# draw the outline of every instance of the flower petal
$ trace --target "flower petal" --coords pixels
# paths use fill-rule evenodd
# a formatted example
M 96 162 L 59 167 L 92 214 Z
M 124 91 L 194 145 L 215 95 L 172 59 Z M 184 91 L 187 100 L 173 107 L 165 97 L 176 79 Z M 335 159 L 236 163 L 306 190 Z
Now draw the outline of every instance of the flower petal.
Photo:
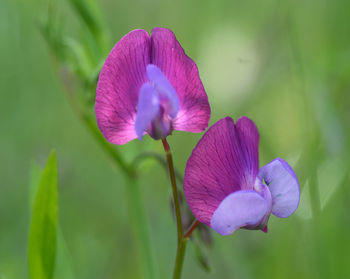
M 207 95 L 200 79 L 196 64 L 187 56 L 173 33 L 169 30 L 164 28 L 156 28 L 152 30 L 151 40 L 152 44 L 152 64 L 153 64 L 160 68 L 176 91 L 180 101 L 180 109 L 173 124 L 175 130 L 179 130 L 193 132 L 201 132 L 207 128 L 210 117 L 210 108 Z
M 266 214 L 268 210 L 268 206 L 266 201 L 261 195 L 254 191 L 249 191 L 243 190 L 241 191 L 235 192 L 226 197 L 215 211 L 211 219 L 211 226 L 214 230 L 220 234 L 225 235 L 232 234 L 233 232 L 241 227 L 259 225 L 260 221 Z
M 137 109 L 137 114 L 135 124 L 135 129 L 138 137 L 141 142 L 143 135 L 145 131 L 149 125 L 159 112 L 159 103 L 160 105 L 158 93 L 154 87 L 150 83 L 146 83 L 140 88 L 139 99 Z
M 263 179 L 268 186 L 272 195 L 272 212 L 276 217 L 284 218 L 289 216 L 294 213 L 297 208 L 299 204 L 300 196 L 300 189 L 298 180 L 296 174 L 287 162 L 279 158 L 277 158 L 261 168 L 258 175 L 260 179 Z
M 242 117 L 237 120 L 235 127 L 236 127 L 237 133 L 239 140 L 239 144 L 243 155 L 245 167 L 245 180 L 248 185 L 255 182 L 256 176 L 258 175 L 259 167 L 259 141 L 260 137 L 256 126 L 253 121 L 246 117 Z
M 258 133 L 253 122 L 246 118 L 241 118 L 237 123 L 236 128 L 230 116 L 222 119 L 209 128 L 192 152 L 186 166 L 184 181 L 184 192 L 190 208 L 196 218 L 201 222 L 210 225 L 210 220 L 213 213 L 224 198 L 233 192 L 241 190 L 253 190 L 255 181 L 255 177 L 249 177 L 249 171 L 253 169 L 252 173 L 256 173 L 259 171 L 254 169 L 256 163 L 245 159 L 246 149 L 251 150 L 249 154 L 258 152 L 258 140 L 256 140 Z M 254 138 L 254 143 L 245 142 L 242 146 L 242 141 L 250 141 Z M 247 137 L 250 135 L 255 133 L 255 137 Z M 242 147 L 247 148 L 242 151 Z
M 115 144 L 123 144 L 137 137 L 134 126 L 136 114 L 136 108 L 138 101 L 138 96 L 140 88 L 147 80 L 146 71 L 146 67 L 150 62 L 150 48 L 151 46 L 149 34 L 144 30 L 134 30 L 123 37 L 114 47 L 107 58 L 102 68 L 97 86 L 95 109 L 98 125 L 103 134 L 108 141 Z
M 165 104 L 167 113 L 173 118 L 175 118 L 179 110 L 180 105 L 179 100 L 179 99 L 175 90 L 173 87 L 158 67 L 152 64 L 150 64 L 149 66 L 148 64 L 146 71 L 147 71 L 147 75 L 150 81 L 153 82 L 155 87 L 161 95 L 161 97 L 166 99 L 167 102 Z

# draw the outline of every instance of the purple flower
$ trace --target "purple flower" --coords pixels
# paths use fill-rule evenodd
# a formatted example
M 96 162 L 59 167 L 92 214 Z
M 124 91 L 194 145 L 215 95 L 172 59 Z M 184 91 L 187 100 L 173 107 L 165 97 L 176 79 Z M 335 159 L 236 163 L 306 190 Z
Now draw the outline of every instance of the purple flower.
M 137 137 L 141 140 L 146 132 L 155 139 L 162 139 L 169 135 L 173 130 L 177 130 L 193 132 L 201 132 L 207 128 L 210 116 L 210 109 L 207 96 L 199 76 L 197 66 L 185 53 L 175 36 L 170 30 L 163 28 L 154 28 L 150 36 L 145 30 L 135 30 L 127 34 L 116 44 L 107 58 L 101 70 L 97 87 L 95 109 L 98 125 L 103 134 L 108 141 L 115 144 L 124 144 Z
M 253 121 L 246 117 L 239 118 L 235 124 L 229 116 L 217 122 L 206 132 L 193 151 L 187 163 L 184 180 L 184 191 L 188 204 L 194 215 L 199 221 L 210 226 L 217 232 L 223 235 L 229 235 L 239 228 L 267 230 L 267 223 L 271 213 L 278 217 L 283 218 L 290 216 L 298 207 L 300 196 L 300 190 L 298 180 L 294 172 L 287 162 L 278 158 L 267 164 L 259 170 L 259 133 Z

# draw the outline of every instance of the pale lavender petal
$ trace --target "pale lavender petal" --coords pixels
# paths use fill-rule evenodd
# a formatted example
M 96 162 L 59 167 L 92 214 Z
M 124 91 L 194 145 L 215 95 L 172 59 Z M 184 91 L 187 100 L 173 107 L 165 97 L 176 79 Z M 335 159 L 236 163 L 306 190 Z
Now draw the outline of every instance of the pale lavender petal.
M 222 119 L 209 128 L 197 145 L 194 149 L 187 163 L 185 172 L 184 183 L 184 192 L 190 208 L 196 218 L 201 222 L 210 225 L 210 220 L 213 213 L 224 198 L 233 192 L 243 189 L 249 190 L 253 190 L 255 179 L 248 185 L 247 183 L 253 179 L 247 179 L 247 171 L 254 167 L 247 167 L 247 163 L 242 153 L 240 139 L 245 139 L 245 133 L 239 136 L 236 128 L 231 118 L 227 117 Z M 242 121 L 239 131 L 245 130 L 242 127 L 244 123 Z M 246 140 L 251 140 L 247 137 Z
M 261 195 L 265 200 L 267 205 L 267 210 L 265 215 L 260 221 L 260 223 L 256 224 L 253 226 L 247 226 L 244 228 L 249 229 L 260 229 L 264 228 L 267 224 L 272 210 L 272 196 L 269 187 L 268 187 L 257 177 L 255 181 L 254 187 L 254 191 L 255 191 Z
M 296 174 L 287 162 L 279 158 L 277 158 L 260 169 L 259 174 L 259 178 L 264 180 L 269 187 L 270 191 L 272 195 L 272 212 L 276 217 L 284 218 L 289 216 L 294 213 L 297 208 L 299 204 L 300 196 L 300 189 L 298 180 Z
M 144 30 L 134 30 L 123 37 L 114 47 L 107 58 L 102 68 L 97 86 L 95 109 L 98 125 L 103 134 L 108 141 L 115 144 L 123 144 L 137 137 L 134 126 L 136 115 L 136 109 L 139 91 L 142 85 L 147 81 L 146 68 L 150 61 L 150 54 L 151 44 L 149 34 Z
M 152 121 L 157 115 L 159 111 L 160 106 L 158 93 L 154 87 L 150 83 L 146 83 L 140 88 L 139 99 L 137 109 L 137 114 L 135 124 L 135 129 L 138 137 L 141 142 L 143 135 L 145 131 Z
M 175 118 L 179 110 L 180 104 L 179 99 L 175 90 L 173 87 L 158 67 L 152 64 L 151 64 L 147 66 L 147 75 L 150 81 L 153 82 L 153 86 L 158 90 L 161 95 L 161 97 L 165 101 L 163 105 L 164 105 L 167 113 L 173 118 Z
M 152 30 L 151 40 L 152 42 L 152 63 L 161 69 L 162 71 L 176 91 L 180 102 L 180 109 L 173 123 L 174 130 L 179 130 L 193 132 L 200 132 L 206 129 L 208 125 L 210 117 L 210 108 L 207 95 L 200 79 L 196 64 L 187 56 L 173 33 L 169 30 L 164 28 L 156 28 Z
M 211 219 L 211 226 L 214 230 L 220 234 L 225 235 L 232 234 L 233 232 L 241 227 L 251 226 L 253 227 L 259 225 L 261 220 L 266 214 L 268 210 L 268 206 L 266 201 L 261 195 L 254 191 L 250 191 L 242 190 L 233 193 L 229 195 L 223 200 L 215 211 Z

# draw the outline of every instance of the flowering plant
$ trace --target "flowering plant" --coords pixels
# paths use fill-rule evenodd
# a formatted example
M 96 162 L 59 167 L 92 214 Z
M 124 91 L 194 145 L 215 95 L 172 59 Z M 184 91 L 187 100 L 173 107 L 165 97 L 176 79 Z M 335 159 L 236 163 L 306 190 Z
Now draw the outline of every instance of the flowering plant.
M 259 170 L 259 134 L 254 122 L 245 117 L 240 118 L 235 125 L 229 116 L 217 122 L 207 131 L 197 145 L 187 163 L 184 181 L 184 194 L 191 210 L 196 219 L 191 227 L 184 233 L 174 167 L 170 147 L 166 139 L 173 130 L 196 132 L 202 131 L 207 127 L 210 116 L 210 109 L 207 96 L 198 74 L 198 70 L 194 62 L 186 55 L 172 32 L 163 28 L 154 28 L 150 37 L 145 30 L 135 30 L 126 35 L 115 45 L 102 68 L 97 87 L 95 108 L 98 125 L 105 138 L 111 143 L 123 144 L 137 137 L 141 140 L 146 132 L 155 140 L 161 139 L 165 150 L 172 188 L 177 224 L 178 244 L 173 278 L 180 278 L 186 245 L 186 241 L 199 223 L 206 224 L 222 235 L 230 234 L 239 228 L 260 229 L 267 233 L 267 223 L 271 213 L 282 218 L 290 216 L 298 208 L 300 193 L 298 179 L 289 164 L 281 159 L 276 159 Z

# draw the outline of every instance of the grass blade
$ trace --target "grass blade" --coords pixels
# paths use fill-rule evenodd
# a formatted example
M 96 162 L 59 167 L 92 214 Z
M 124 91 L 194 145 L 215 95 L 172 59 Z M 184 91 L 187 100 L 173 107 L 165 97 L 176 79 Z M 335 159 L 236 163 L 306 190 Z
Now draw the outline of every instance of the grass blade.
M 32 213 L 29 236 L 28 249 L 28 254 L 29 276 L 32 279 L 52 279 L 54 271 L 56 252 L 57 220 L 57 215 L 58 207 L 57 202 L 58 198 L 57 187 L 57 161 L 55 152 L 52 152 L 48 159 L 46 166 L 43 172 L 38 190 L 36 195 Z

